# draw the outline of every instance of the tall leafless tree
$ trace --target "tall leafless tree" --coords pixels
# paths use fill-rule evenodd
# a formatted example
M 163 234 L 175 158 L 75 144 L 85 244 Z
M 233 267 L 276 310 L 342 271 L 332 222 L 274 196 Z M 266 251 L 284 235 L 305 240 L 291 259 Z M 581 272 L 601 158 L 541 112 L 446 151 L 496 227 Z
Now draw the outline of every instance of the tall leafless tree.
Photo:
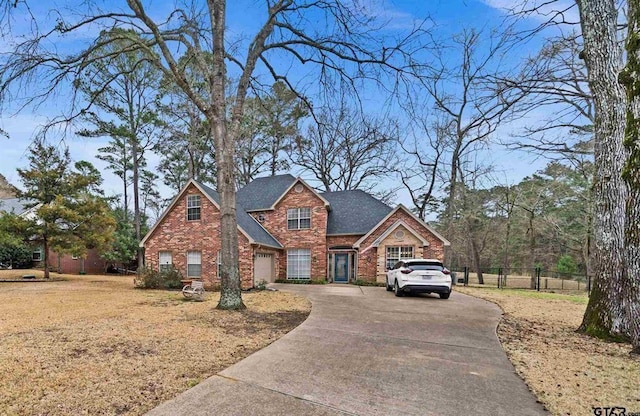
M 82 73 L 87 64 L 97 60 L 111 60 L 117 53 L 91 54 L 102 47 L 105 41 L 96 40 L 82 50 L 58 52 L 54 45 L 62 36 L 89 30 L 122 27 L 133 29 L 139 36 L 124 38 L 132 44 L 126 50 L 145 51 L 145 61 L 151 62 L 179 87 L 206 118 L 215 149 L 217 171 L 217 188 L 220 195 L 221 231 L 221 294 L 218 307 L 225 309 L 243 308 L 240 286 L 234 155 L 248 90 L 270 75 L 272 81 L 284 81 L 293 91 L 299 91 L 290 76 L 292 67 L 316 70 L 313 80 L 314 88 L 343 83 L 357 89 L 364 81 L 375 82 L 378 87 L 393 90 L 408 72 L 416 69 L 416 58 L 428 40 L 420 23 L 402 33 L 388 29 L 386 23 L 368 9 L 366 2 L 354 8 L 352 3 L 335 0 L 265 0 L 260 23 L 254 35 L 243 44 L 227 42 L 227 2 L 223 0 L 191 1 L 162 16 L 156 8 L 151 12 L 147 3 L 140 0 L 126 0 L 126 7 L 110 6 L 90 0 L 71 10 L 61 10 L 52 5 L 55 22 L 43 19 L 35 24 L 32 36 L 16 45 L 12 53 L 0 66 L 0 97 L 3 104 L 26 105 L 41 103 L 57 91 L 56 87 Z M 195 68 L 203 74 L 208 88 L 206 96 L 199 94 L 181 68 L 178 60 L 188 51 Z M 20 88 L 37 79 L 39 88 L 19 97 L 10 93 L 23 92 Z M 66 119 L 73 119 L 92 103 L 80 103 Z M 2 12 L 14 1 L 2 0 Z
M 423 85 L 434 103 L 434 109 L 450 126 L 450 137 L 447 151 L 448 191 L 447 206 L 444 224 L 449 238 L 453 239 L 453 225 L 460 163 L 469 153 L 485 145 L 500 126 L 527 111 L 532 106 L 524 100 L 527 92 L 519 88 L 514 88 L 501 80 L 520 78 L 513 68 L 501 67 L 504 54 L 508 53 L 519 39 L 509 30 L 484 33 L 468 28 L 452 38 L 452 45 L 442 50 L 433 68 L 430 76 L 423 78 Z M 457 59 L 451 59 L 452 53 Z
M 307 134 L 296 139 L 293 149 L 292 159 L 294 163 L 311 173 L 324 191 L 334 191 L 360 189 L 371 192 L 380 180 L 388 176 L 395 167 L 398 128 L 392 120 L 385 120 L 364 116 L 343 102 L 339 109 L 327 109 L 316 117 L 317 124 L 309 127 Z

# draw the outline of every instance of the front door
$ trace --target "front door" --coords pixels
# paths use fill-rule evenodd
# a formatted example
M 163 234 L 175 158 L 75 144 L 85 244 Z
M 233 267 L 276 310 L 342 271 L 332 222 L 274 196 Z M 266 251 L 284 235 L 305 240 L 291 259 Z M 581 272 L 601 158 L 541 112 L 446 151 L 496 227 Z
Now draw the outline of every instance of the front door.
M 347 283 L 349 279 L 348 267 L 349 263 L 349 253 L 336 253 L 334 256 L 334 282 L 339 283 Z

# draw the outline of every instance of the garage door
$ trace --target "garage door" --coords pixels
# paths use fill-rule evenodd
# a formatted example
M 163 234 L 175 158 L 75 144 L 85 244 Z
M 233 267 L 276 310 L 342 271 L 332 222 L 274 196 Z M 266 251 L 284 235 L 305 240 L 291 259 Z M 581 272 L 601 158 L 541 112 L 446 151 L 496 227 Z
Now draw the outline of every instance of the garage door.
M 256 284 L 263 280 L 267 282 L 274 282 L 275 278 L 274 275 L 273 258 L 273 254 L 261 253 L 257 253 L 255 259 L 255 278 L 254 280 Z

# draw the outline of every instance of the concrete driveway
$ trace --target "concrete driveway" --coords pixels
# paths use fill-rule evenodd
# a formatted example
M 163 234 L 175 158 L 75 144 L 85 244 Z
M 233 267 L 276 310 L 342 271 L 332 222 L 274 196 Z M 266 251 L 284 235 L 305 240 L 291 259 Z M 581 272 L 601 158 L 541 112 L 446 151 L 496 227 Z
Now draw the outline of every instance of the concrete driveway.
M 434 295 L 397 298 L 383 288 L 333 285 L 272 285 L 280 289 L 305 295 L 313 302 L 312 312 L 306 321 L 281 339 L 153 410 L 149 415 L 327 415 L 346 414 L 369 415 L 542 415 L 547 414 L 515 372 L 500 346 L 494 330 L 501 316 L 500 308 L 490 303 L 454 292 L 449 300 L 441 300 Z

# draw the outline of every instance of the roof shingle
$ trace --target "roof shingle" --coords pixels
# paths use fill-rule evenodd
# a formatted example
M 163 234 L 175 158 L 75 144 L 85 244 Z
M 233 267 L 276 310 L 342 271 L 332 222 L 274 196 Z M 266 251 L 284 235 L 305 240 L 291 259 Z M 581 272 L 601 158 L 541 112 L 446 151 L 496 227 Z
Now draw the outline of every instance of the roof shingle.
M 255 242 L 277 248 L 282 248 L 283 246 L 268 232 L 250 215 L 246 212 L 246 208 L 241 205 L 239 201 L 236 205 L 237 219 L 238 226 L 244 230 Z M 194 180 L 215 202 L 216 204 L 220 205 L 220 195 L 213 189 L 201 183 Z
M 330 203 L 331 209 L 328 216 L 327 235 L 345 234 L 360 235 L 364 235 L 374 227 L 387 215 L 392 211 L 392 208 L 362 190 L 349 190 L 347 191 L 328 192 L 320 194 Z
M 247 211 L 254 211 L 267 210 L 271 209 L 274 204 L 297 179 L 293 176 L 288 174 L 257 178 L 237 191 L 237 202 Z

